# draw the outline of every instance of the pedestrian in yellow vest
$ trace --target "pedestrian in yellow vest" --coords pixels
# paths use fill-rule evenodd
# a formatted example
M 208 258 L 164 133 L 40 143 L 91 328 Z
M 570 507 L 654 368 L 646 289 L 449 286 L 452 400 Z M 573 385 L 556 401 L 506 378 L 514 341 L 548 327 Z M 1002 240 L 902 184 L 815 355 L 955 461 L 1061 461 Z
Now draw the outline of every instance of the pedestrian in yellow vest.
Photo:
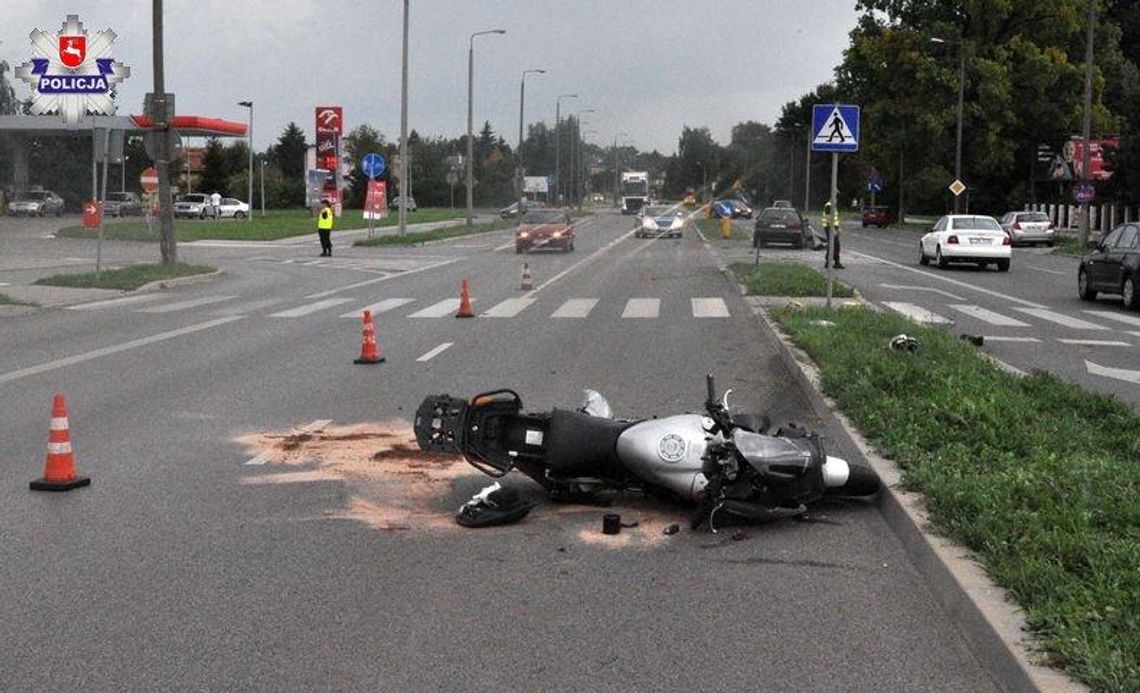
M 841 222 L 839 213 L 837 209 L 833 210 L 830 201 L 824 204 L 821 223 L 825 230 L 828 238 L 828 242 L 833 248 L 831 257 L 827 257 L 825 248 L 825 269 L 833 262 L 836 269 L 845 269 L 840 260 L 840 236 Z
M 318 233 L 322 249 L 321 256 L 331 256 L 332 252 L 331 234 L 334 224 L 334 216 L 330 201 L 327 198 L 321 201 L 321 208 L 318 215 L 317 224 Z

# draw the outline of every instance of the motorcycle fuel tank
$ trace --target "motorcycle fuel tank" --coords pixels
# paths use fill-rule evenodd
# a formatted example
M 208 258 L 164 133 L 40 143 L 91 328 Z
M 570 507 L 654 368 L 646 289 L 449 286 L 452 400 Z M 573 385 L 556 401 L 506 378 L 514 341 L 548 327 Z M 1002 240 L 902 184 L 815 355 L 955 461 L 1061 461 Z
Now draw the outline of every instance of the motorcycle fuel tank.
M 685 498 L 698 500 L 708 481 L 702 472 L 702 458 L 706 451 L 708 431 L 714 426 L 711 419 L 695 414 L 685 414 L 643 421 L 632 426 L 621 433 L 616 446 L 621 463 L 631 472 L 648 483 L 665 488 Z

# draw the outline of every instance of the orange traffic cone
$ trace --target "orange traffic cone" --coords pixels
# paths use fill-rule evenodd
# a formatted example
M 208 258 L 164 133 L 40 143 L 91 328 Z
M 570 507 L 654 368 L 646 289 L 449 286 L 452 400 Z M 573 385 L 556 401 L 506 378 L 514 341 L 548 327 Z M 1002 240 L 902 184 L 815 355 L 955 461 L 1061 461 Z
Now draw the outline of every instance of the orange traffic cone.
M 375 324 L 370 310 L 364 310 L 363 315 L 363 325 L 361 353 L 360 357 L 354 360 L 354 364 L 374 364 L 386 361 L 380 354 L 377 343 L 376 337 Z
M 524 263 L 522 270 L 522 278 L 520 290 L 528 291 L 534 288 L 532 275 L 529 269 L 528 263 Z
M 30 482 L 30 490 L 53 491 L 65 491 L 89 485 L 91 479 L 76 475 L 73 453 L 70 441 L 68 418 L 64 396 L 56 393 L 54 399 L 47 454 L 43 478 Z
M 471 303 L 468 280 L 464 278 L 461 285 L 461 302 L 457 313 L 455 317 L 460 318 L 472 318 L 474 315 Z

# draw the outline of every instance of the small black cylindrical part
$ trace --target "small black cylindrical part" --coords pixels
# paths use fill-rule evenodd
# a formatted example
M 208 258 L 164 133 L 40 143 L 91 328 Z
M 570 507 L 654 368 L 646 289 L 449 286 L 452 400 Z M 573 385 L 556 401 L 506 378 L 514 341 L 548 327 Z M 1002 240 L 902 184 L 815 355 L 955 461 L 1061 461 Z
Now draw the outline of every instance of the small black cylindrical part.
M 611 513 L 603 515 L 603 525 L 602 530 L 604 534 L 611 535 L 615 535 L 619 533 L 621 528 L 621 520 L 620 515 Z

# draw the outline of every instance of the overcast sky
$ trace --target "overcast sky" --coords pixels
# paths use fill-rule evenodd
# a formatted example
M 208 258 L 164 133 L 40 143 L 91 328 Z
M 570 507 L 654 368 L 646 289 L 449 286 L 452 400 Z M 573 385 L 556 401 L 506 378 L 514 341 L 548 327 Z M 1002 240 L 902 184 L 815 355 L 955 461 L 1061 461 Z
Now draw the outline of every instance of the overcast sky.
M 562 99 L 562 114 L 593 108 L 596 112 L 584 115 L 587 141 L 609 145 L 618 132 L 640 149 L 674 153 L 683 126 L 708 126 L 717 141 L 727 143 L 732 125 L 749 119 L 773 124 L 784 104 L 831 78 L 856 20 L 853 0 L 410 0 L 409 126 L 426 135 L 458 136 L 466 132 L 467 50 L 470 33 L 500 27 L 508 33 L 475 38 L 475 130 L 486 120 L 513 146 L 517 141 L 520 75 L 523 69 L 546 68 L 547 74 L 526 77 L 526 121 L 554 123 L 556 96 L 576 92 L 579 99 Z M 342 105 L 347 129 L 364 122 L 376 126 L 390 142 L 399 136 L 402 0 L 166 0 L 166 89 L 175 93 L 178 113 L 246 120 L 246 111 L 235 102 L 252 99 L 255 103 L 254 144 L 260 150 L 272 144 L 288 121 L 296 121 L 313 140 L 313 106 Z M 68 14 L 78 14 L 90 33 L 109 27 L 119 34 L 113 56 L 131 67 L 132 75 L 119 93 L 119 113 L 140 114 L 143 95 L 152 90 L 151 3 L 144 0 L 3 0 L 0 57 L 14 67 L 32 58 L 28 33 L 35 28 L 56 32 Z M 31 94 L 21 81 L 15 85 L 21 99 Z

